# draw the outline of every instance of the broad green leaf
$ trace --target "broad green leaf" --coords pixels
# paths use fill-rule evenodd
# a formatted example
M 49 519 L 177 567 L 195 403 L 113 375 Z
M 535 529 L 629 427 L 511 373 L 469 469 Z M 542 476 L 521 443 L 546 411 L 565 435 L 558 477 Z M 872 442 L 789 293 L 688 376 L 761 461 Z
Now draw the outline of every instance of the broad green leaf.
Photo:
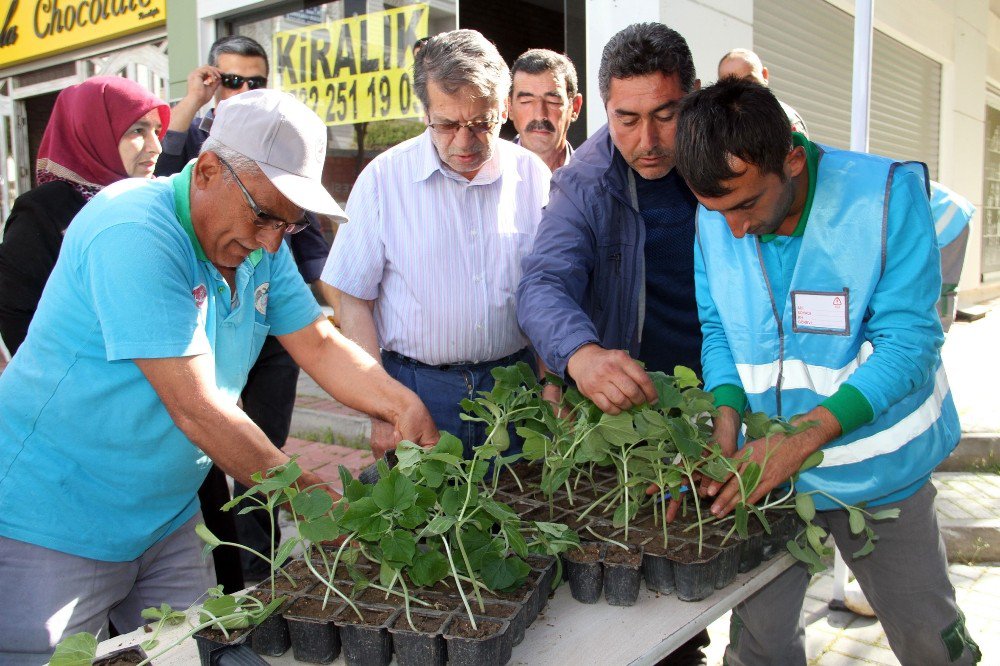
M 379 543 L 386 560 L 394 564 L 405 565 L 411 564 L 416 550 L 416 544 L 412 534 L 404 530 L 394 530 L 382 537 Z
M 454 456 L 458 459 L 461 459 L 463 455 L 463 447 L 460 439 L 449 433 L 442 431 L 438 443 L 431 449 L 436 453 L 445 453 Z
M 416 500 L 415 504 L 423 509 L 428 510 L 437 503 L 437 493 L 430 488 L 420 485 L 415 486 L 416 492 Z
M 818 450 L 809 455 L 798 470 L 800 473 L 817 466 L 823 461 L 823 450 Z
M 333 503 L 333 499 L 330 494 L 320 488 L 307 491 L 301 492 L 295 496 L 291 503 L 292 509 L 301 516 L 307 520 L 321 516 L 327 513 L 332 507 Z
M 482 498 L 479 502 L 480 507 L 499 522 L 509 521 L 517 519 L 517 514 L 513 512 L 510 508 L 504 505 L 487 498 Z
M 342 521 L 345 528 L 352 531 L 357 531 L 361 529 L 377 516 L 379 515 L 380 511 L 373 498 L 369 497 L 365 497 L 351 503 L 346 511 Z
M 364 484 L 363 482 L 357 479 L 352 479 L 344 489 L 343 495 L 347 502 L 352 503 L 369 496 L 372 486 Z
M 744 501 L 749 500 L 749 496 L 752 495 L 758 484 L 762 473 L 761 467 L 755 462 L 749 462 L 744 469 L 742 473 L 743 484 L 746 494 Z
M 396 517 L 396 521 L 399 526 L 409 530 L 413 530 L 426 521 L 427 517 L 427 511 L 419 506 L 414 505 L 405 509 Z
M 68 636 L 58 643 L 49 662 L 50 666 L 91 666 L 96 654 L 98 642 L 95 636 L 86 632 L 82 632 Z
M 449 566 L 447 558 L 438 550 L 419 551 L 415 556 L 412 564 L 407 571 L 413 583 L 419 586 L 429 586 L 433 585 L 447 576 L 449 572 Z
M 323 516 L 309 521 L 299 523 L 299 533 L 302 538 L 315 543 L 334 540 L 343 533 L 336 522 L 329 516 Z
M 598 428 L 598 432 L 608 443 L 618 447 L 636 443 L 642 439 L 635 429 L 632 414 L 625 411 L 616 415 L 604 414 L 601 419 Z
M 268 470 L 264 478 L 252 490 L 267 494 L 290 486 L 303 474 L 301 469 L 294 459 L 286 463 Z
M 766 434 L 771 422 L 770 418 L 766 413 L 760 412 L 747 412 L 744 417 L 744 423 L 746 427 L 746 431 L 745 435 L 748 442 L 763 438 Z
M 274 558 L 274 566 L 279 567 L 285 564 L 290 557 L 293 550 L 299 544 L 300 540 L 299 538 L 290 538 L 283 541 L 276 552 Z
M 440 487 L 444 479 L 445 462 L 437 460 L 425 460 L 420 466 L 419 470 L 424 483 L 423 484 L 430 488 L 436 488 Z
M 849 526 L 852 533 L 856 535 L 862 533 L 866 526 L 864 516 L 861 511 L 853 508 L 848 508 L 849 522 Z
M 701 383 L 694 371 L 684 366 L 677 365 L 674 369 L 674 376 L 677 380 L 677 385 L 681 388 L 696 388 Z
M 806 534 L 807 540 L 811 548 L 818 554 L 824 556 L 832 554 L 832 550 L 824 545 L 824 541 L 827 534 L 824 529 L 814 524 L 808 524 L 806 527 Z
M 478 501 L 478 489 L 467 484 L 464 484 L 447 488 L 440 495 L 440 504 L 445 513 L 448 515 L 457 517 L 468 499 L 469 506 L 474 506 Z
M 868 540 L 860 549 L 852 554 L 852 558 L 855 559 L 862 557 L 870 553 L 874 550 L 875 546 L 874 541 Z
M 817 554 L 811 550 L 802 548 L 795 540 L 789 540 L 786 544 L 787 549 L 796 559 L 809 565 L 809 574 L 813 575 L 825 570 L 826 566 Z
M 541 435 L 537 433 L 533 433 L 525 438 L 522 448 L 522 454 L 525 459 L 529 461 L 538 460 L 545 456 L 547 440 Z M 518 429 L 519 433 L 524 429 Z
M 735 508 L 734 517 L 734 521 L 737 532 L 742 538 L 746 538 L 748 534 L 748 523 L 749 515 L 746 508 L 742 503 Z
M 528 547 L 525 539 L 521 532 L 515 524 L 508 523 L 503 525 L 503 531 L 507 538 L 508 543 L 512 551 L 520 557 L 526 557 L 528 553 Z
M 214 535 L 205 524 L 198 524 L 195 528 L 195 533 L 204 541 L 205 541 L 208 547 L 213 548 L 220 546 L 223 542 Z
M 455 523 L 455 519 L 447 516 L 437 516 L 429 522 L 422 532 L 423 535 L 428 536 L 433 536 L 445 533 L 453 527 Z
M 623 501 L 616 509 L 613 516 L 613 524 L 617 527 L 623 527 L 626 523 L 630 523 L 637 513 L 638 505 L 636 502 L 629 502 L 626 511 L 626 505 Z
M 511 587 L 525 579 L 530 572 L 530 567 L 522 560 L 516 556 L 503 557 L 499 554 L 490 552 L 483 557 L 480 571 L 484 582 L 492 590 L 500 590 Z
M 408 478 L 402 475 L 398 470 L 394 470 L 376 483 L 372 493 L 372 498 L 377 506 L 383 510 L 389 510 L 402 511 L 415 503 L 416 495 L 413 482 Z
M 405 471 L 409 470 L 419 465 L 425 453 L 423 449 L 414 443 L 407 441 L 403 441 L 398 444 L 396 450 L 397 466 L 400 470 Z
M 886 509 L 875 512 L 872 516 L 872 520 L 878 521 L 897 518 L 900 514 L 900 508 L 892 508 L 890 509 Z
M 814 519 L 816 511 L 814 501 L 812 495 L 801 493 L 795 495 L 795 510 L 799 517 L 805 522 L 810 522 Z
M 399 573 L 399 568 L 395 566 L 387 560 L 383 560 L 381 563 L 379 573 L 379 584 L 390 589 Z

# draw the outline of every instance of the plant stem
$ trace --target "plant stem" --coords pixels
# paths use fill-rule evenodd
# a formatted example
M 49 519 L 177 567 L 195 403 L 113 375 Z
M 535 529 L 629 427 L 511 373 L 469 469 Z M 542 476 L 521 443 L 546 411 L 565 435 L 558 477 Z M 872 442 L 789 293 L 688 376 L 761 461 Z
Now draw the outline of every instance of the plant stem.
M 467 598 L 462 588 L 458 573 L 454 563 L 453 557 L 445 534 L 442 534 L 441 537 L 445 548 L 452 573 L 456 583 L 457 588 L 470 621 L 474 630 L 479 630 Z

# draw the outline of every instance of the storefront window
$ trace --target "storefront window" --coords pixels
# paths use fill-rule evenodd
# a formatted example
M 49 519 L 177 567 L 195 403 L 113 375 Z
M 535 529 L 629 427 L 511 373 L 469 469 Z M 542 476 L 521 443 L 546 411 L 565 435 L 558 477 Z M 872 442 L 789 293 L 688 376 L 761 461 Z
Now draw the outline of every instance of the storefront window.
M 418 39 L 457 28 L 456 2 L 447 0 L 378 2 L 371 0 L 341 0 L 266 17 L 250 17 L 229 24 L 232 32 L 254 38 L 267 50 L 270 62 L 269 86 L 294 94 L 322 117 L 328 126 L 328 151 L 324 177 L 324 185 L 342 205 L 359 173 L 378 153 L 424 131 L 423 110 L 412 85 L 413 46 Z

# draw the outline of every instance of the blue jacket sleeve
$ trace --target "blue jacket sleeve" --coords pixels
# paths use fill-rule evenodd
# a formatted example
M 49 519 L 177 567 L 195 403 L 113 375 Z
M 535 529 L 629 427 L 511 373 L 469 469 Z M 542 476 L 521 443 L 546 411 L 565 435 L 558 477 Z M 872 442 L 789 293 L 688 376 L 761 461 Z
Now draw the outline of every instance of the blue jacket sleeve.
M 726 384 L 743 388 L 722 322 L 711 292 L 707 277 L 705 260 L 699 234 L 696 238 L 694 249 L 694 261 L 696 298 L 703 339 L 702 350 L 703 379 L 706 390 L 711 391 Z
M 944 337 L 935 307 L 941 288 L 940 260 L 935 231 L 922 174 L 910 165 L 899 165 L 891 186 L 888 210 L 884 271 L 869 302 L 865 337 L 873 345 L 873 354 L 846 380 L 868 400 L 877 419 L 889 407 L 926 382 L 935 371 Z
M 543 212 L 532 251 L 522 262 L 523 273 L 517 292 L 517 313 L 519 324 L 537 352 L 552 372 L 564 377 L 569 357 L 584 344 L 599 341 L 598 331 L 581 306 L 595 261 L 596 241 L 591 220 L 591 211 L 577 191 L 560 183 L 558 174 L 553 180 L 548 204 Z

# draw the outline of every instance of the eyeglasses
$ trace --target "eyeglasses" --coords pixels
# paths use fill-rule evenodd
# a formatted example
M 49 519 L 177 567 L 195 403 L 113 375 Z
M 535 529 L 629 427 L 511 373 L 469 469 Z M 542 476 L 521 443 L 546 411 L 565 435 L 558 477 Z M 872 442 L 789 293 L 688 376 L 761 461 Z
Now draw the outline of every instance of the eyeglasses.
M 221 85 L 226 88 L 236 90 L 242 88 L 245 82 L 249 90 L 253 90 L 266 87 L 267 83 L 267 77 L 261 76 L 246 77 L 235 74 L 221 74 Z
M 295 234 L 310 225 L 309 219 L 305 216 L 296 222 L 289 223 L 260 209 L 232 167 L 223 158 L 219 157 L 220 162 L 228 169 L 233 176 L 247 203 L 255 214 L 253 222 L 258 228 L 270 230 L 283 230 L 286 234 Z
M 497 120 L 487 120 L 483 121 L 473 121 L 466 123 L 449 122 L 441 123 L 428 123 L 428 125 L 434 132 L 444 135 L 455 135 L 460 129 L 465 128 L 469 130 L 476 135 L 481 135 L 491 133 L 499 123 Z

